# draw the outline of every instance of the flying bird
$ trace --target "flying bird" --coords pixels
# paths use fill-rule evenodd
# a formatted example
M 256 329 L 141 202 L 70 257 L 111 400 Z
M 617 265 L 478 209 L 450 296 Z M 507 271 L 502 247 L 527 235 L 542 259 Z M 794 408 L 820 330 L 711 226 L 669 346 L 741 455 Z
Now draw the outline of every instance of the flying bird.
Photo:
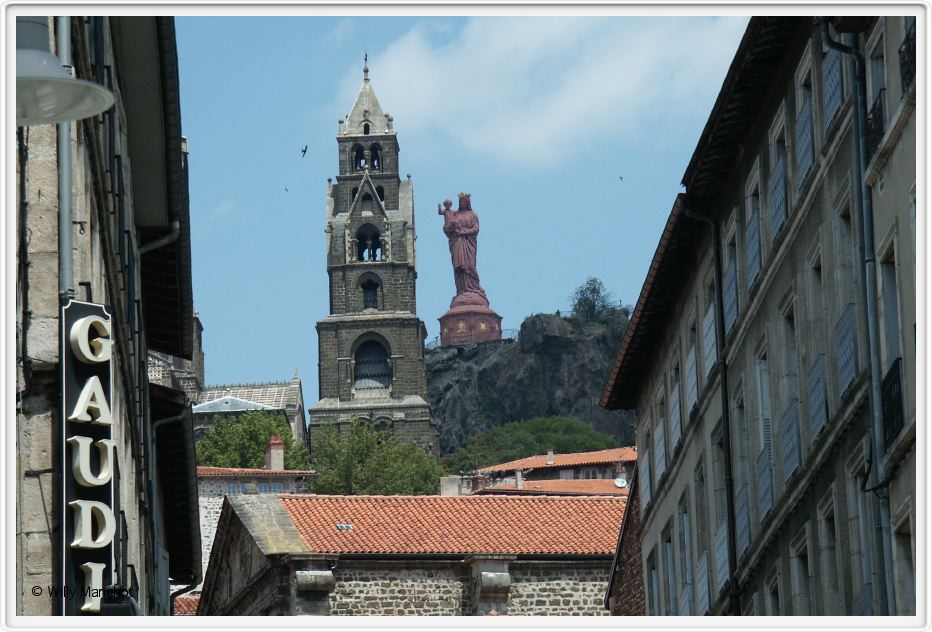
M 303 158 L 305 155 L 309 146 L 305 145 L 301 152 L 301 157 Z
M 284 187 L 285 192 L 289 192 L 287 188 L 288 187 Z
M 621 176 L 619 177 L 620 181 L 624 182 L 623 181 L 623 177 Z

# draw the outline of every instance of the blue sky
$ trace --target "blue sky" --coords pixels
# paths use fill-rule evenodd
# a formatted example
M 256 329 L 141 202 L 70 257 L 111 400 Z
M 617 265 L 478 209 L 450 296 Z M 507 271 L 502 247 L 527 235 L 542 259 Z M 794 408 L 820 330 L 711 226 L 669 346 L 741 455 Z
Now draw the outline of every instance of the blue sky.
M 317 339 L 314 325 L 328 313 L 324 231 L 326 178 L 337 175 L 337 121 L 349 112 L 362 80 L 363 52 L 368 52 L 371 81 L 384 110 L 392 115 L 400 144 L 401 174 L 413 176 L 417 232 L 418 312 L 432 339 L 455 291 L 449 253 L 435 204 L 468 190 L 481 221 L 478 264 L 482 284 L 506 328 L 517 328 L 528 314 L 568 309 L 571 292 L 589 276 L 601 277 L 615 299 L 634 304 L 681 179 L 745 27 L 748 18 L 666 17 L 535 18 L 525 17 L 177 17 L 183 132 L 189 138 L 194 297 L 205 331 L 206 379 L 209 384 L 287 379 L 298 370 L 308 406 L 317 400 Z

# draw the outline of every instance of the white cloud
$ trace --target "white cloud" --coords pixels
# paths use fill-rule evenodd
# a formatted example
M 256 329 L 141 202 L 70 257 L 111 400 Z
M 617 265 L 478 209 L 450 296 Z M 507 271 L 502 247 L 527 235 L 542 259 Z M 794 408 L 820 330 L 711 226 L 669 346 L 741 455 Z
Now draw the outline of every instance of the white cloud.
M 453 149 L 463 149 L 508 163 L 517 160 L 537 166 L 549 165 L 593 144 L 630 139 L 652 124 L 664 125 L 671 117 L 706 116 L 745 28 L 747 18 L 518 18 L 469 18 L 459 30 L 449 31 L 442 22 L 421 22 L 378 54 L 370 56 L 371 77 L 383 108 L 394 116 L 398 130 L 408 138 L 428 137 Z M 360 82 L 356 67 L 345 77 L 342 103 L 351 103 Z

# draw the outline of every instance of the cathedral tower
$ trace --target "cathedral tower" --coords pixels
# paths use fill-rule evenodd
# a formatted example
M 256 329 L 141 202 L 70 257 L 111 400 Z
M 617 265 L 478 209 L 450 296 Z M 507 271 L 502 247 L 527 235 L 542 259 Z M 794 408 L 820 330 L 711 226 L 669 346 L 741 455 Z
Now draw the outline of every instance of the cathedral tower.
M 328 178 L 326 224 L 330 314 L 317 324 L 319 351 L 319 402 L 310 409 L 310 436 L 312 451 L 315 435 L 332 426 L 344 432 L 354 420 L 361 420 L 376 428 L 390 430 L 397 440 L 424 447 L 435 459 L 439 457 L 439 433 L 426 399 L 427 389 L 424 362 L 425 326 L 416 314 L 415 224 L 411 176 L 400 180 L 398 162 L 399 147 L 392 117 L 382 111 L 365 68 L 363 83 L 349 115 L 338 123 L 339 174 L 335 184 Z

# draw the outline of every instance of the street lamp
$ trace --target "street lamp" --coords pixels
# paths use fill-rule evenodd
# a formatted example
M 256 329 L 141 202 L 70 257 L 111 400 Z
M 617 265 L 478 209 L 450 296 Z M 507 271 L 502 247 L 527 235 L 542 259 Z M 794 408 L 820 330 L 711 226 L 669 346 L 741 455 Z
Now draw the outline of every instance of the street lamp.
M 16 126 L 48 124 L 81 119 L 96 115 L 110 108 L 114 102 L 114 95 L 104 87 L 92 82 L 73 78 L 65 66 L 70 66 L 70 50 L 61 50 L 62 61 L 50 52 L 48 18 L 44 16 L 17 16 L 16 27 L 17 46 L 16 53 Z

